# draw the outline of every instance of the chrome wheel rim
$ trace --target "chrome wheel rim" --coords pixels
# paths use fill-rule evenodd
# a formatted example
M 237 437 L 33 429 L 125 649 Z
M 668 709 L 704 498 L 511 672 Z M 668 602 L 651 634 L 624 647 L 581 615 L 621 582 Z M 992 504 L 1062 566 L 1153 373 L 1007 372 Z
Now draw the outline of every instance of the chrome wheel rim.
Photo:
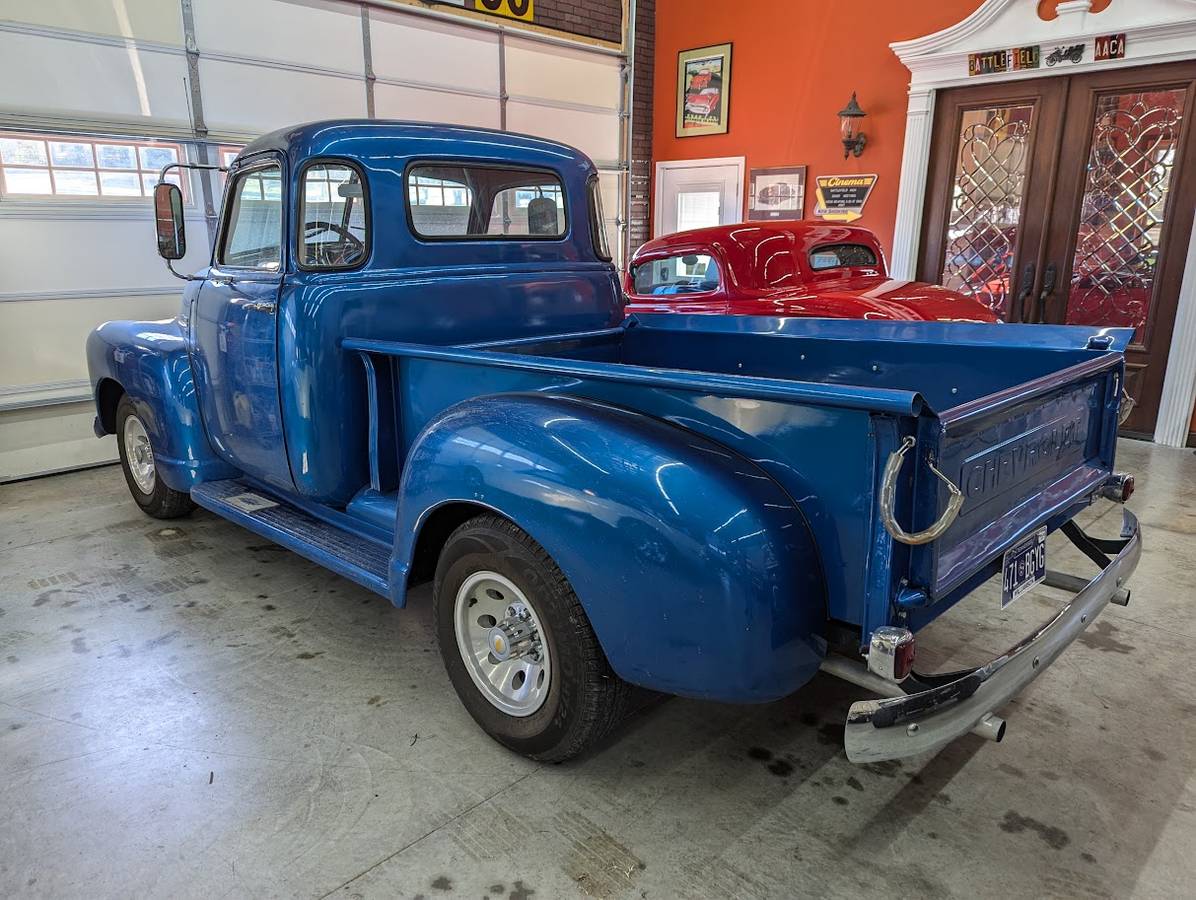
M 505 576 L 491 571 L 480 571 L 469 576 L 457 591 L 454 607 L 454 622 L 458 649 L 473 682 L 492 705 L 510 716 L 525 717 L 534 714 L 546 700 L 551 682 L 551 662 L 547 642 L 544 638 L 538 613 L 524 593 Z
M 131 415 L 124 420 L 123 439 L 127 465 L 134 482 L 143 494 L 152 494 L 156 480 L 153 452 L 143 424 L 137 416 Z

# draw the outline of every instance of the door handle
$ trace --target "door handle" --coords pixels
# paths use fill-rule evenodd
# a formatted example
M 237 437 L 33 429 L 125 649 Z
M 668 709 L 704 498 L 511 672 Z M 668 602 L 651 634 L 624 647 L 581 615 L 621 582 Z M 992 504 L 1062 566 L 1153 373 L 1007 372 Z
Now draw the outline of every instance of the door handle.
M 1057 265 L 1053 262 L 1048 264 L 1044 272 L 1042 288 L 1038 300 L 1037 321 L 1041 323 L 1045 322 L 1047 301 L 1052 297 L 1055 291 L 1057 278 Z
M 1016 300 L 1019 315 L 1024 315 L 1024 306 L 1025 302 L 1030 296 L 1032 292 L 1035 278 L 1036 268 L 1035 264 L 1031 262 L 1024 267 L 1019 290 Z

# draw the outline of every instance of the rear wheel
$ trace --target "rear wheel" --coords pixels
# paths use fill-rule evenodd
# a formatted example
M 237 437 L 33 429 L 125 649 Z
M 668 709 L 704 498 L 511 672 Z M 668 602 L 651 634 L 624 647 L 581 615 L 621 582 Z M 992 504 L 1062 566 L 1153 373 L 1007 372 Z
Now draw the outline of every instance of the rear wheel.
M 144 512 L 153 517 L 163 519 L 173 519 L 189 514 L 196 506 L 187 493 L 173 490 L 160 477 L 147 430 L 128 395 L 121 398 L 116 411 L 117 440 L 121 464 L 131 495 Z
M 434 618 L 437 637 L 448 675 L 467 710 L 486 732 L 510 749 L 536 759 L 554 762 L 566 761 L 593 746 L 618 724 L 627 709 L 632 689 L 612 671 L 580 603 L 564 575 L 541 546 L 519 528 L 503 518 L 487 514 L 466 522 L 449 537 L 439 560 L 435 581 Z

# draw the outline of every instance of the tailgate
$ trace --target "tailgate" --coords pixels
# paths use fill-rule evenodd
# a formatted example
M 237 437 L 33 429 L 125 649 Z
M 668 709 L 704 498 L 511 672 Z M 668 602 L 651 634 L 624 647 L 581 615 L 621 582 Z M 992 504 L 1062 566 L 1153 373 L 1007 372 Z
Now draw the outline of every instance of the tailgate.
M 1023 536 L 1042 525 L 1059 526 L 1057 519 L 1097 490 L 1112 472 L 1123 365 L 1121 353 L 1107 353 L 1060 371 L 955 408 L 922 422 L 920 443 L 933 448 L 941 470 L 959 486 L 964 500 L 954 524 L 938 540 L 914 549 L 911 559 L 912 576 L 939 599 L 995 560 Z M 915 507 L 929 523 L 947 505 L 948 489 L 923 469 L 915 486 Z

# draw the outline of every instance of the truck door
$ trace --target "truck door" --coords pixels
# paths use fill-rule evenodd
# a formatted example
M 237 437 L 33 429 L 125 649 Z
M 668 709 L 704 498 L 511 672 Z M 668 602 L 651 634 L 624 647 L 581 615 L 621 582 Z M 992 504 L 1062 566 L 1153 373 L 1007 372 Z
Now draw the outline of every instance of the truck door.
M 284 445 L 279 393 L 276 314 L 283 269 L 285 193 L 281 159 L 269 154 L 231 173 L 232 183 L 226 195 L 225 210 L 211 269 L 193 305 L 190 330 L 191 353 L 200 412 L 210 441 L 218 453 L 246 473 L 287 490 L 294 489 Z

